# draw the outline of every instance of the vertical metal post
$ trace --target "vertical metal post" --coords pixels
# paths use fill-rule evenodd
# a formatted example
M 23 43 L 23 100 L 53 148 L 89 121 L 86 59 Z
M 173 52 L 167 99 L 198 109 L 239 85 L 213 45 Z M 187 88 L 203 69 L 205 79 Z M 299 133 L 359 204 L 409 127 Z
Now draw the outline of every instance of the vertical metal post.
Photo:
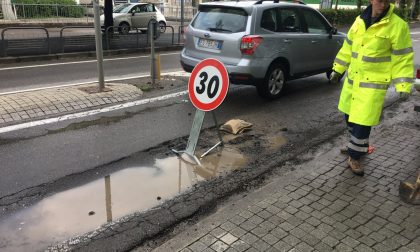
M 184 27 L 184 0 L 180 0 L 181 4 L 181 27 L 183 27 Z M 183 28 L 182 29 L 182 33 L 184 32 Z
M 96 48 L 97 62 L 98 74 L 99 88 L 99 92 L 102 92 L 104 89 L 104 82 L 103 61 L 103 55 L 102 40 L 102 36 L 100 24 L 100 18 L 99 5 L 98 0 L 94 0 L 93 2 L 94 12 L 94 18 L 95 34 Z
M 151 76 L 152 85 L 155 85 L 156 73 L 156 61 L 155 57 L 154 38 L 154 23 L 152 19 L 149 23 L 149 27 L 148 28 L 150 32 L 151 53 L 151 72 L 150 76 Z
M 194 156 L 195 150 L 198 140 L 198 139 L 205 115 L 205 112 L 201 110 L 197 109 L 196 110 L 189 138 L 187 144 L 186 153 L 191 154 L 189 155 Z
M 57 20 L 59 16 L 58 5 L 58 4 L 56 4 L 56 14 Z

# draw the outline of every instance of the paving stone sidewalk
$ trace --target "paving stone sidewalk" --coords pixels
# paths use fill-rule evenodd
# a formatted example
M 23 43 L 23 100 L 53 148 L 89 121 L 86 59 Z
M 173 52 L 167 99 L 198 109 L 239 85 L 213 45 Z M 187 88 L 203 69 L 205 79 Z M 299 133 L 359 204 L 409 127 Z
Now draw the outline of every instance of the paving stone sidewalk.
M 374 136 L 376 151 L 365 159 L 366 172 L 364 177 L 354 176 L 346 165 L 346 156 L 339 154 L 337 150 L 332 150 L 319 160 L 304 164 L 296 170 L 276 179 L 256 192 L 249 193 L 246 197 L 230 201 L 228 205 L 221 207 L 217 211 L 160 246 L 154 251 L 291 251 L 295 252 L 318 251 L 420 251 L 420 205 L 410 205 L 399 200 L 399 183 L 408 179 L 414 180 L 417 171 L 420 171 L 420 129 L 415 127 L 406 127 L 399 125 L 383 129 Z
M 144 93 L 138 88 L 132 85 L 118 83 L 118 84 L 106 83 L 106 92 L 91 92 L 97 89 L 97 84 L 90 84 L 38 90 L 0 95 L 0 127 L 51 117 L 59 116 L 65 114 L 83 111 L 93 108 L 105 106 L 137 99 Z

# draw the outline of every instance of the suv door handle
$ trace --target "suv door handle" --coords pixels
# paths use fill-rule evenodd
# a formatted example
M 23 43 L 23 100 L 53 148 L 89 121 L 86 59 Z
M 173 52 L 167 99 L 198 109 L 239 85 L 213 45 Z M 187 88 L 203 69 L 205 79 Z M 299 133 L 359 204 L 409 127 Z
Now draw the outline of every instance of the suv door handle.
M 312 44 L 317 43 L 319 42 L 315 40 L 312 40 L 311 42 Z
M 291 40 L 287 39 L 284 39 L 283 42 L 286 43 L 291 43 Z

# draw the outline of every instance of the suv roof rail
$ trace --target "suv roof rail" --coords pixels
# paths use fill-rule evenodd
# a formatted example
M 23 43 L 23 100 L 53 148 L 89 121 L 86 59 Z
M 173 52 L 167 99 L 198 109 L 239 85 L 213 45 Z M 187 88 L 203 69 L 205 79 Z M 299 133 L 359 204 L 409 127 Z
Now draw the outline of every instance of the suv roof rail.
M 274 3 L 279 3 L 280 1 L 283 2 L 288 2 L 302 4 L 306 5 L 305 3 L 299 0 L 259 0 L 254 4 L 261 4 L 266 1 L 272 1 Z

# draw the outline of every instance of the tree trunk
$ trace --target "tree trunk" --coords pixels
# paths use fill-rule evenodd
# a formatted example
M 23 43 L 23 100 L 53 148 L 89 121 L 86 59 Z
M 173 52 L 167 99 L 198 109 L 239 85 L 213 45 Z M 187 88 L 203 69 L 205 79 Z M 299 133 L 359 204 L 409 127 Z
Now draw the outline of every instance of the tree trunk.
M 419 15 L 420 5 L 420 0 L 414 0 L 414 3 L 413 8 L 411 14 L 411 18 L 413 19 L 417 19 Z
M 403 9 L 404 11 L 406 7 L 406 0 L 400 0 L 399 3 L 399 8 Z
M 357 0 L 357 10 L 360 11 L 361 9 L 362 4 L 362 0 Z
M 15 20 L 17 19 L 15 14 L 12 8 L 11 0 L 1 0 L 1 9 L 3 14 L 3 18 L 6 20 Z
M 108 28 L 113 26 L 113 9 L 112 0 L 105 0 L 104 5 L 104 22 L 105 30 L 106 32 Z M 110 31 L 112 31 L 111 29 Z

